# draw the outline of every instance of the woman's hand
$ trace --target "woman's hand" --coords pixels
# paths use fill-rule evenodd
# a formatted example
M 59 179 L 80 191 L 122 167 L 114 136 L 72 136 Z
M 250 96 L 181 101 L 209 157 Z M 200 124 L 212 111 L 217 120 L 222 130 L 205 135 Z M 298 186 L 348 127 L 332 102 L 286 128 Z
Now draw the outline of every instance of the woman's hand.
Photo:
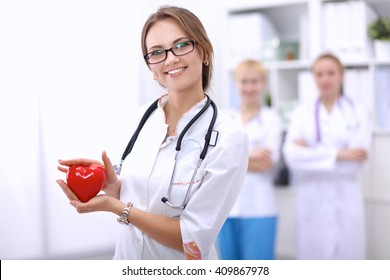
M 62 180 L 57 180 L 57 182 L 60 186 L 70 201 L 70 204 L 75 207 L 78 213 L 87 213 L 91 212 L 100 211 L 112 212 L 116 214 L 120 215 L 120 209 L 123 209 L 124 203 L 108 195 L 104 194 L 99 195 L 90 199 L 88 202 L 84 203 L 79 200 L 76 195 L 72 192 L 67 184 Z
M 256 172 L 263 171 L 270 169 L 272 166 L 272 162 L 271 151 L 268 149 L 255 149 L 249 152 L 249 156 L 248 171 Z
M 79 158 L 80 159 L 60 160 L 57 162 L 61 165 L 57 167 L 59 171 L 66 173 L 69 167 L 73 165 L 89 166 L 92 164 L 98 164 L 104 166 L 105 172 L 105 182 L 102 189 L 105 193 L 118 199 L 119 199 L 120 185 L 120 181 L 115 173 L 114 167 L 113 166 L 105 151 L 102 154 L 103 164 L 96 160 L 87 159 Z M 68 195 L 66 191 L 63 189 L 66 194 Z M 62 181 L 61 179 L 56 182 Z
M 297 145 L 303 147 L 309 147 L 309 146 L 306 142 L 305 140 L 301 139 L 295 139 L 293 142 Z
M 366 160 L 367 160 L 368 156 L 366 150 L 361 148 L 355 148 L 351 149 L 342 149 L 338 152 L 337 159 L 340 160 L 345 160 L 362 162 Z

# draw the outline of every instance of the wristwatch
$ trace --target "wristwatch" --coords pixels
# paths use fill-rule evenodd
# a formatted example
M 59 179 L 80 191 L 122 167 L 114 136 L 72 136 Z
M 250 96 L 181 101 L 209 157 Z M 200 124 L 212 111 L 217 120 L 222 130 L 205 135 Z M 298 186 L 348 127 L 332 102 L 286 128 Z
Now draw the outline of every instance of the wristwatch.
M 122 211 L 121 215 L 117 218 L 117 221 L 122 224 L 129 225 L 128 216 L 133 206 L 133 203 L 129 202 L 127 204 Z

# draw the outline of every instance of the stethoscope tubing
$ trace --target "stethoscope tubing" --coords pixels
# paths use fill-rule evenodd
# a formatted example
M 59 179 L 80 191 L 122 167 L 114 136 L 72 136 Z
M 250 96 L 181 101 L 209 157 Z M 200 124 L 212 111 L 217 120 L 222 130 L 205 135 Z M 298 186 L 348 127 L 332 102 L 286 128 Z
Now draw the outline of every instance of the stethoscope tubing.
M 205 95 L 207 99 L 206 103 L 203 107 L 190 121 L 184 128 L 180 134 L 177 141 L 174 168 L 171 176 L 170 183 L 168 188 L 167 195 L 160 200 L 173 208 L 184 209 L 188 202 L 192 187 L 198 171 L 207 153 L 210 143 L 214 126 L 215 124 L 218 112 L 217 108 L 215 104 L 208 95 Z M 183 202 L 179 205 L 175 205 L 170 202 L 171 198 L 171 194 L 174 176 L 176 168 L 176 163 L 181 147 L 182 141 L 186 133 L 190 128 L 205 112 L 210 106 L 213 108 L 213 115 L 208 128 L 207 132 L 205 136 L 205 143 L 194 172 L 185 196 Z M 145 112 L 142 118 L 122 155 L 119 166 L 114 166 L 116 174 L 119 176 L 122 168 L 123 163 L 126 158 L 131 152 L 138 137 L 138 136 L 146 122 L 153 112 L 157 109 L 158 105 L 159 99 L 156 99 Z

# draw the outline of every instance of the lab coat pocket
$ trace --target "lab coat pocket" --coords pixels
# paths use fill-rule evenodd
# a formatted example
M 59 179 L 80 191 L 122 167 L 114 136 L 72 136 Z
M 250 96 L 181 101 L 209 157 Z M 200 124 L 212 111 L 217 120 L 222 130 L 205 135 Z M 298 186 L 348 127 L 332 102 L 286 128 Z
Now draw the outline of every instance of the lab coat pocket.
M 182 146 L 181 150 L 178 154 L 176 160 L 176 164 L 173 175 L 169 200 L 173 205 L 181 205 L 188 202 L 193 195 L 199 188 L 202 182 L 203 178 L 204 168 L 201 166 L 198 167 L 199 161 L 199 157 L 203 147 L 197 141 L 189 139 L 182 142 Z

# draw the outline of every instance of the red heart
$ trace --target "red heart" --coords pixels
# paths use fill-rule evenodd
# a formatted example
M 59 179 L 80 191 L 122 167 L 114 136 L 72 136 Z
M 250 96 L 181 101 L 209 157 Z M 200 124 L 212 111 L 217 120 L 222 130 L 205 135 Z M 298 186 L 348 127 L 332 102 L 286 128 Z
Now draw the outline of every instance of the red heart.
M 105 181 L 105 172 L 103 167 L 97 164 L 93 164 L 87 167 L 74 165 L 70 167 L 67 172 L 67 183 L 69 187 L 72 191 L 82 202 L 86 202 L 97 195 L 103 186 Z

